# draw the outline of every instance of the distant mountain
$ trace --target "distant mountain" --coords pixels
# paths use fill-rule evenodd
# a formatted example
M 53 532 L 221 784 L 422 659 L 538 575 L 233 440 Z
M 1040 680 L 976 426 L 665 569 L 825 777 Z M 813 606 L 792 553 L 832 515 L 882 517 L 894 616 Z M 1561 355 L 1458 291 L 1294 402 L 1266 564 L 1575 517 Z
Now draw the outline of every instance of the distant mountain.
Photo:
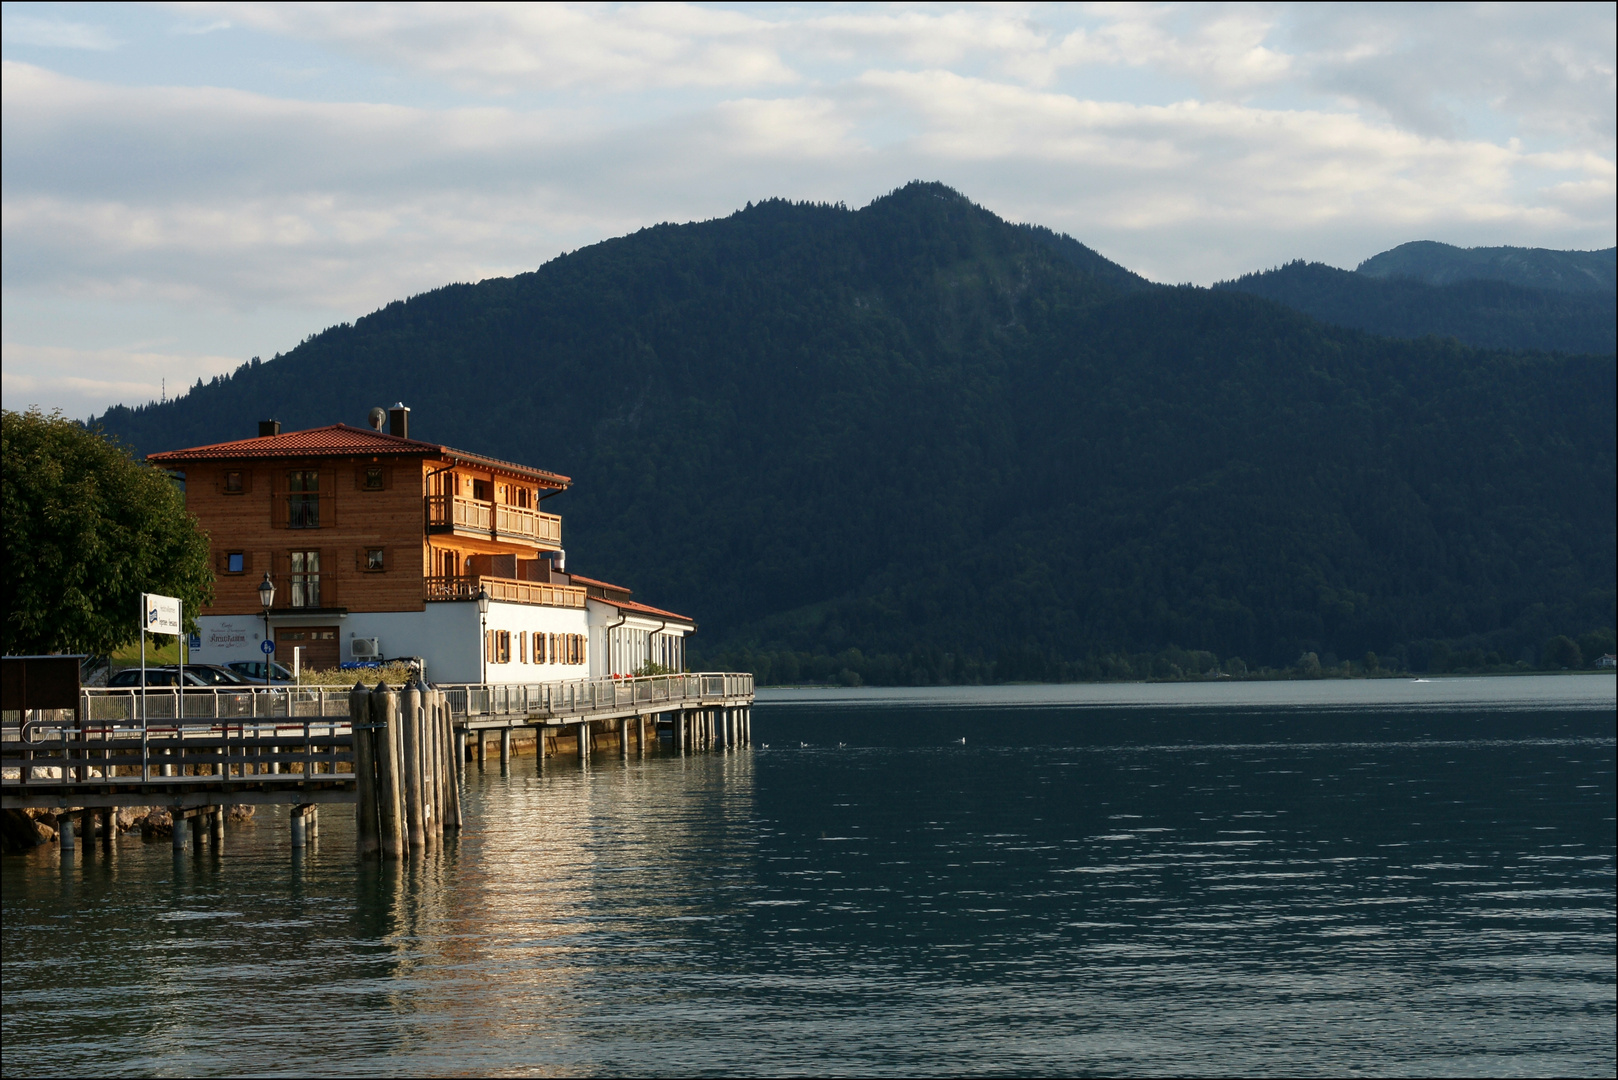
M 1594 353 L 1612 356 L 1618 351 L 1618 288 L 1600 291 L 1536 288 L 1481 278 L 1438 284 L 1399 275 L 1381 276 L 1366 274 L 1363 269 L 1380 259 L 1424 245 L 1405 245 L 1365 263 L 1357 273 L 1317 263 L 1294 262 L 1282 267 L 1218 284 L 1215 288 L 1249 293 L 1275 301 L 1325 322 L 1391 337 L 1412 338 L 1434 335 L 1488 348 Z M 1584 255 L 1592 253 L 1533 251 L 1547 256 Z M 1472 249 L 1476 251 L 1530 251 L 1534 249 Z
M 1379 279 L 1403 278 L 1439 287 L 1470 281 L 1494 281 L 1525 288 L 1565 292 L 1613 295 L 1618 289 L 1618 248 L 1589 251 L 1507 247 L 1461 248 L 1433 241 L 1412 241 L 1374 256 L 1358 265 L 1355 273 Z
M 1242 291 L 1153 286 L 1065 236 L 1006 223 L 943 185 L 915 183 L 859 209 L 768 201 L 706 223 L 649 228 L 559 257 L 529 274 L 437 289 L 312 336 L 287 354 L 197 386 L 170 403 L 109 410 L 98 423 L 145 452 L 239 437 L 272 415 L 292 428 L 363 419 L 371 406 L 404 400 L 423 437 L 568 473 L 577 486 L 547 505 L 562 513 L 570 565 L 700 621 L 693 656 L 745 664 L 779 679 L 819 673 L 886 683 L 1200 671 L 1214 656 L 1275 665 L 1376 653 L 1423 668 L 1447 651 L 1533 660 L 1547 637 L 1612 627 L 1618 590 L 1614 357 L 1485 351 L 1442 339 L 1395 340 L 1337 328 Z

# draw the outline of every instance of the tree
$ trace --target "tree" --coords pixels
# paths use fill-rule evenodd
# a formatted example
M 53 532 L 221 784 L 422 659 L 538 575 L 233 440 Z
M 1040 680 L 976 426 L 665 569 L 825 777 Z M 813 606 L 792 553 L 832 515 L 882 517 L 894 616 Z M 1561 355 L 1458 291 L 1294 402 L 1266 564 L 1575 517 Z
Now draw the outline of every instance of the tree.
M 3 647 L 7 654 L 63 651 L 105 654 L 137 638 L 139 593 L 153 592 L 181 598 L 188 618 L 213 596 L 208 540 L 186 509 L 182 493 L 167 473 L 135 461 L 123 448 L 55 412 L 47 415 L 36 408 L 20 414 L 6 409 L 0 417 L 0 456 L 3 460 L 3 495 L 4 576 L 7 597 Z
M 1583 659 L 1579 645 L 1566 635 L 1559 635 L 1549 639 L 1542 652 L 1542 667 L 1576 669 L 1583 666 Z

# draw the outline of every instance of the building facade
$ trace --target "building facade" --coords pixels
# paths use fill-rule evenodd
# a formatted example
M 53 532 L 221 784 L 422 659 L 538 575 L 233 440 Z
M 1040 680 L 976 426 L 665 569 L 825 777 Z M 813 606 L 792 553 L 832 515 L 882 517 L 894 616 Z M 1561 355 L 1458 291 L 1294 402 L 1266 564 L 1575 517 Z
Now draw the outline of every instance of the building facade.
M 629 589 L 567 573 L 559 517 L 543 510 L 543 501 L 569 487 L 569 477 L 409 437 L 409 410 L 400 404 L 368 429 L 339 424 L 283 434 L 275 421 L 263 422 L 258 437 L 150 455 L 148 461 L 184 476 L 187 506 L 210 538 L 216 578 L 214 602 L 199 615 L 200 641 L 192 655 L 197 662 L 260 661 L 267 633 L 278 661 L 290 665 L 295 647 L 305 667 L 323 669 L 372 660 L 420 658 L 434 682 L 531 682 L 633 673 L 652 664 L 683 671 L 686 637 L 696 629 L 692 619 L 631 601 Z M 266 578 L 274 587 L 274 601 L 266 616 L 259 590 Z M 480 593 L 488 597 L 488 614 L 479 611 Z

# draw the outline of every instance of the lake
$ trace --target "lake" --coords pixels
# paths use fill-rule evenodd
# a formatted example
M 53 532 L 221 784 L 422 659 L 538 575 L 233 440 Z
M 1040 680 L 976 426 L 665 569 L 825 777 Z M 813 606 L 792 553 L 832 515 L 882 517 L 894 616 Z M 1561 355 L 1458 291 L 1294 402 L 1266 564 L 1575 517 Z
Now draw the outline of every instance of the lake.
M 1523 678 L 763 691 L 754 712 L 754 747 L 742 751 L 578 763 L 517 757 L 509 775 L 468 767 L 468 830 L 438 854 L 403 869 L 356 865 L 350 816 L 328 807 L 315 848 L 293 857 L 283 810 L 228 829 L 222 853 L 173 855 L 166 839 L 62 857 L 54 846 L 3 859 L 0 1067 L 4 1075 L 697 1074 L 1323 1074 L 1612 1075 L 1615 1063 L 1615 680 L 1608 675 Z

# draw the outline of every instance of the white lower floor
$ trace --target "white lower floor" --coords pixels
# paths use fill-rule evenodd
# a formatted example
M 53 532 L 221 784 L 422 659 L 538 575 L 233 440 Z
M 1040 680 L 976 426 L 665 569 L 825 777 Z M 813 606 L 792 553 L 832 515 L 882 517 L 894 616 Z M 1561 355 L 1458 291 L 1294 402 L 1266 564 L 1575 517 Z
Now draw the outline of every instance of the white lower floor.
M 436 683 L 526 683 L 634 673 L 652 662 L 675 671 L 684 670 L 684 639 L 691 626 L 638 615 L 626 616 L 615 607 L 590 600 L 585 610 L 492 601 L 485 619 L 473 601 L 430 602 L 423 611 L 322 614 L 272 613 L 268 623 L 269 637 L 276 643 L 275 660 L 291 668 L 294 648 L 301 648 L 302 667 L 320 667 L 376 659 L 422 658 L 428 679 Z M 262 660 L 266 621 L 256 615 L 205 615 L 198 618 L 199 633 L 191 651 L 192 662 L 214 664 Z

